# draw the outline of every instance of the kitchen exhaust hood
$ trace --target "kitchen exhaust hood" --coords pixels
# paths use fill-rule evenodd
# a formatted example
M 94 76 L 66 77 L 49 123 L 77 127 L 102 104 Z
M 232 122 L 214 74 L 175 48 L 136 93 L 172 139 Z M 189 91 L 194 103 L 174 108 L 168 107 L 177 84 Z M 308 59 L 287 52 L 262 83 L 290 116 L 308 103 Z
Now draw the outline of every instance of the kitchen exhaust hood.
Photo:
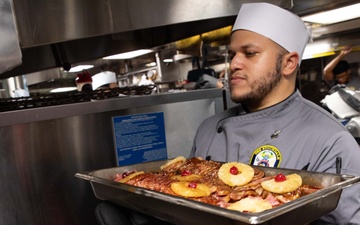
M 14 13 L 22 55 L 22 64 L 7 72 L 0 74 L 0 79 L 31 73 L 57 67 L 62 67 L 66 70 L 70 68 L 71 64 L 77 63 L 123 52 L 144 48 L 151 48 L 167 44 L 178 40 L 233 24 L 241 4 L 247 1 L 231 0 L 210 0 L 206 1 L 200 0 L 134 0 L 45 0 L 12 0 Z M 268 1 L 286 8 L 291 8 L 291 1 L 285 0 Z
M 264 2 L 251 0 L 169 0 L 45 0 L 0 0 L 12 3 L 13 11 L 22 57 L 22 64 L 9 71 L 0 74 L 0 79 L 36 72 L 53 68 L 62 67 L 67 70 L 74 64 L 103 57 L 133 50 L 154 48 L 196 35 L 228 26 L 234 23 L 241 4 L 248 2 Z M 350 0 L 270 0 L 266 1 L 289 9 L 300 16 L 302 16 L 323 10 L 350 4 L 358 1 Z M 0 21 L 0 30 L 4 28 Z

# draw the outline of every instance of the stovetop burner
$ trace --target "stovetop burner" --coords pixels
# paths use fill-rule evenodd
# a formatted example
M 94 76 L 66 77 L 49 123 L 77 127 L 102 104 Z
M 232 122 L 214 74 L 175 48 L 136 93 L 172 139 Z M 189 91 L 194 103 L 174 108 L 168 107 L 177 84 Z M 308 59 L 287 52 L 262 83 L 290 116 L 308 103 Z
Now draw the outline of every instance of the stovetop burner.
M 0 99 L 0 112 L 10 111 L 17 110 L 42 107 L 52 106 L 75 103 L 86 102 L 93 100 L 98 100 L 111 98 L 116 97 L 120 95 L 124 95 L 128 96 L 133 95 L 146 95 L 151 94 L 155 86 L 153 85 L 148 85 L 146 86 L 136 86 L 126 87 L 107 89 L 103 89 L 92 91 L 84 92 L 86 91 L 79 92 L 59 93 L 55 93 L 43 95 L 33 95 L 29 97 L 10 98 Z

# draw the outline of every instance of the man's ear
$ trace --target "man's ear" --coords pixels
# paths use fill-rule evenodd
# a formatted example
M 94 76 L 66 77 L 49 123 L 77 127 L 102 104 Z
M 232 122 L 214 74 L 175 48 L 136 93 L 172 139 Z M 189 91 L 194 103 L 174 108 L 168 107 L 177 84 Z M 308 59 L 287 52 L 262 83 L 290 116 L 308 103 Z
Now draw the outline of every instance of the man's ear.
M 294 72 L 297 68 L 299 60 L 299 56 L 297 52 L 291 52 L 289 53 L 284 55 L 283 59 L 283 63 L 284 67 L 283 68 L 283 74 L 286 75 L 290 75 L 294 73 Z

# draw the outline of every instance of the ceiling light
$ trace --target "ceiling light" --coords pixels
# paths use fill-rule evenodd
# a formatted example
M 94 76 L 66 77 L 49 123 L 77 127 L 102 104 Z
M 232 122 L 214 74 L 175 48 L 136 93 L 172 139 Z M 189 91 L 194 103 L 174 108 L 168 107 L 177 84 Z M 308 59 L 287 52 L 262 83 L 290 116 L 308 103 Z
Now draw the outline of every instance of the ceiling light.
M 65 92 L 77 90 L 77 87 L 62 87 L 60 88 L 56 88 L 51 90 L 50 92 L 52 93 L 56 93 Z
M 351 5 L 344 7 L 339 8 L 332 10 L 326 11 L 303 17 L 302 18 L 303 21 L 308 22 L 322 24 L 331 24 L 340 22 L 353 19 L 360 17 L 360 3 L 356 3 L 358 4 Z
M 173 59 L 169 58 L 171 59 L 164 59 L 163 62 L 168 63 L 174 62 L 173 61 Z
M 335 54 L 334 49 L 332 46 L 332 44 L 326 41 L 326 40 L 324 41 L 320 41 L 316 42 L 308 43 L 304 51 L 303 57 L 302 58 L 303 60 L 308 59 L 322 57 Z
M 175 61 L 175 62 L 191 58 L 193 57 L 192 55 L 184 54 L 177 54 L 173 56 L 173 61 Z
M 157 65 L 156 62 L 152 62 L 145 65 L 148 67 L 153 67 Z
M 139 49 L 141 50 L 137 50 L 129 52 L 122 53 L 105 57 L 102 59 L 111 60 L 130 59 L 133 58 L 153 52 L 153 50 L 147 49 Z
M 70 69 L 69 72 L 77 72 L 92 68 L 95 66 L 92 65 L 80 65 L 76 66 Z

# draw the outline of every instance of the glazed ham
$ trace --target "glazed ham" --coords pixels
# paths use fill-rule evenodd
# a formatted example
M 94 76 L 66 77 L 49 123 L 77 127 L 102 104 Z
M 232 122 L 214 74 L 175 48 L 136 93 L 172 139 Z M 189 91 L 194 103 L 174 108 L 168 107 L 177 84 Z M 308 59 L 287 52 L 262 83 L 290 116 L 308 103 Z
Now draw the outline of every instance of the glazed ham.
M 205 184 L 209 189 L 210 195 L 199 197 L 186 197 L 190 199 L 226 208 L 231 204 L 235 202 L 248 197 L 262 199 L 270 203 L 272 207 L 278 206 L 285 203 L 296 199 L 300 197 L 314 192 L 320 189 L 319 187 L 311 187 L 307 185 L 302 185 L 294 191 L 288 193 L 278 194 L 269 192 L 262 187 L 261 183 L 275 178 L 271 176 L 265 176 L 264 171 L 258 168 L 254 168 L 254 175 L 250 182 L 244 185 L 233 187 L 225 184 L 218 176 L 218 172 L 223 163 L 210 160 L 205 160 L 201 158 L 194 157 L 194 158 L 179 160 L 164 167 L 161 171 L 154 173 L 143 173 L 135 176 L 127 180 L 123 183 L 164 193 L 177 196 L 181 195 L 174 192 L 171 186 L 172 183 L 180 180 L 190 182 L 194 185 L 199 184 Z M 117 174 L 114 180 L 120 182 L 125 177 L 136 172 L 137 171 L 130 171 L 123 174 Z

